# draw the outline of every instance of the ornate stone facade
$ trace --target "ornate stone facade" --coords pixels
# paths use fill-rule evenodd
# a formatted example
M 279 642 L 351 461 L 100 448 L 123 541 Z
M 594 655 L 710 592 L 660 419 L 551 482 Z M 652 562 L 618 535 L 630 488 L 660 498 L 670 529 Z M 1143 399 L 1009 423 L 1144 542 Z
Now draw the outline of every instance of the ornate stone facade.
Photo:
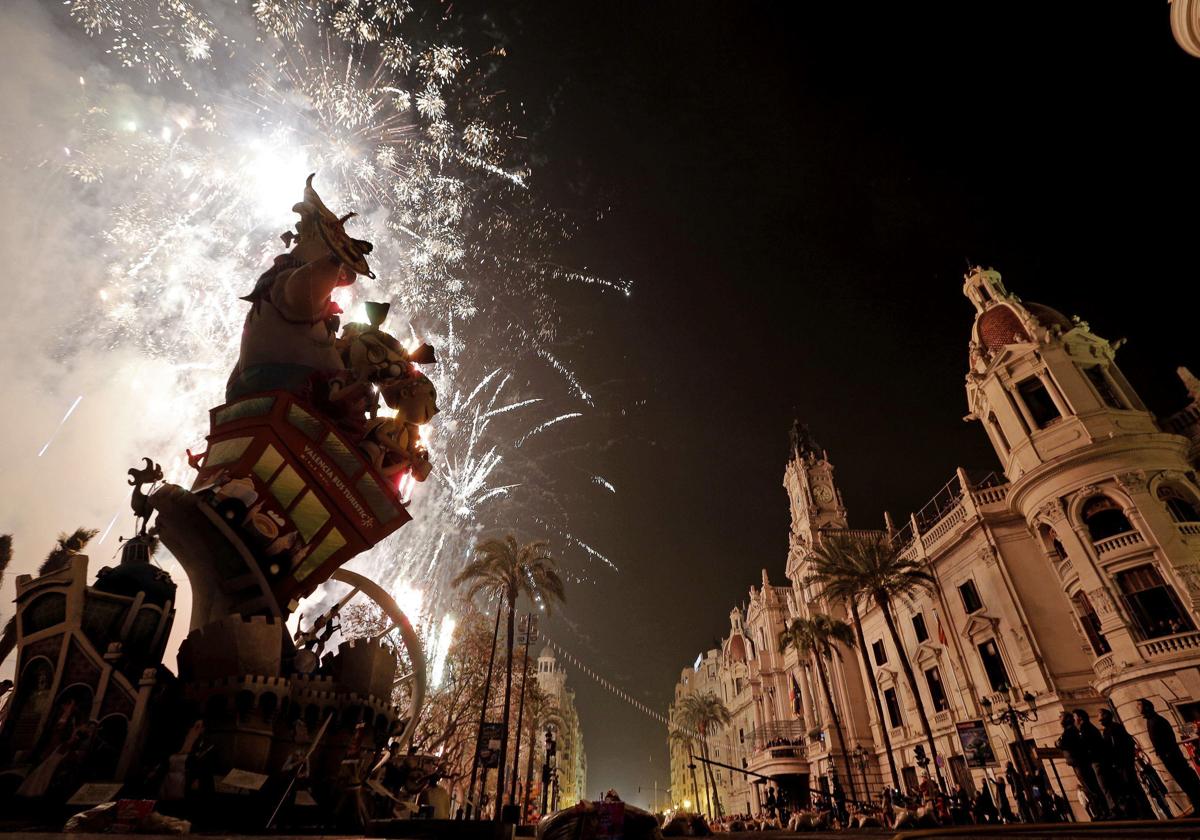
M 915 697 L 882 614 L 874 605 L 861 616 L 866 651 L 844 649 L 832 669 L 831 692 L 845 732 L 844 747 L 826 725 L 829 705 L 813 683 L 810 664 L 751 645 L 744 668 L 753 676 L 782 666 L 785 686 L 794 678 L 800 695 L 795 709 L 765 699 L 767 681 L 750 678 L 757 728 L 794 726 L 804 737 L 785 762 L 774 758 L 768 741 L 738 738 L 739 722 L 728 728 L 724 742 L 743 750 L 731 763 L 762 771 L 782 789 L 806 776 L 813 788 L 825 788 L 835 773 L 844 789 L 870 792 L 892 779 L 883 736 L 888 735 L 901 787 L 916 787 L 922 776 L 914 748 L 927 750 L 916 704 L 927 713 L 946 782 L 976 788 L 989 768 L 1000 773 L 1021 747 L 1010 726 L 990 723 L 987 707 L 1029 693 L 1036 716 L 1021 732 L 1040 749 L 1054 746 L 1063 710 L 1111 708 L 1145 747 L 1149 743 L 1134 701 L 1145 696 L 1188 737 L 1200 719 L 1200 488 L 1195 477 L 1200 451 L 1200 390 L 1187 370 L 1179 371 L 1192 401 L 1183 411 L 1164 419 L 1151 414 L 1114 362 L 1118 345 L 1093 334 L 1086 322 L 1010 295 L 995 271 L 974 269 L 965 277 L 964 292 L 976 309 L 966 382 L 970 420 L 981 422 L 1001 462 L 998 474 L 971 477 L 961 468 L 922 510 L 897 527 L 889 515 L 881 532 L 928 568 L 937 582 L 933 592 L 894 609 L 903 652 L 915 671 Z M 786 569 L 790 590 L 775 589 L 788 617 L 824 612 L 849 621 L 841 605 L 817 601 L 806 559 L 828 534 L 851 532 L 828 456 L 806 436 L 795 435 L 783 482 L 793 515 Z M 1044 767 L 1054 786 L 1077 804 L 1074 773 L 1045 753 Z M 995 761 L 972 762 L 959 730 L 986 734 Z M 739 667 L 721 650 L 706 658 L 717 670 L 706 682 L 727 686 Z M 734 811 L 741 810 L 740 779 L 728 787 Z M 845 761 L 855 750 L 868 755 L 866 762 Z M 742 613 L 747 628 L 752 606 Z
M 565 807 L 587 798 L 586 776 L 587 764 L 582 731 L 574 701 L 575 693 L 566 687 L 566 672 L 557 662 L 553 649 L 547 645 L 538 657 L 536 678 L 539 688 L 549 697 L 544 726 L 554 729 L 557 746 L 556 764 L 558 775 L 558 801 L 560 807 Z M 545 761 L 545 739 L 538 739 L 534 756 L 535 780 L 540 779 L 538 772 Z

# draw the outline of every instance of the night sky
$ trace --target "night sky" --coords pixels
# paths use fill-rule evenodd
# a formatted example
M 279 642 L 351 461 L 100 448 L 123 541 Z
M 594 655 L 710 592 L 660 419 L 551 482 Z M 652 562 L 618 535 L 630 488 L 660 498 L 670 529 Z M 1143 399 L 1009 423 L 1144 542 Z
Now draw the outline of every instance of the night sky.
M 597 396 L 598 411 L 569 432 L 587 456 L 562 455 L 567 471 L 606 476 L 619 492 L 588 495 L 590 509 L 571 511 L 575 532 L 611 556 L 621 570 L 570 589 L 568 618 L 549 625 L 556 640 L 649 705 L 665 711 L 680 670 L 728 630 L 728 613 L 765 569 L 782 584 L 789 518 L 781 483 L 791 419 L 799 416 L 830 453 L 855 526 L 878 527 L 886 508 L 899 518 L 918 508 L 962 466 L 990 471 L 998 466 L 981 428 L 962 422 L 971 309 L 960 290 L 967 262 L 995 266 L 1014 293 L 1087 318 L 1098 335 L 1130 340 L 1117 359 L 1151 408 L 1167 414 L 1185 402 L 1175 366 L 1200 367 L 1196 343 L 1196 95 L 1200 66 L 1171 39 L 1167 2 L 1087 7 L 1005 3 L 911 4 L 725 4 L 625 3 L 532 4 L 521 12 L 506 71 L 511 94 L 527 102 L 539 154 L 538 187 L 555 202 L 587 218 L 564 260 L 635 284 L 631 296 L 567 292 L 562 318 L 577 331 L 558 349 Z M 654 779 L 669 784 L 665 730 L 573 672 L 585 734 L 591 796 L 611 786 L 629 800 L 649 803 Z
M 414 1 L 425 15 L 461 15 L 475 25 L 476 56 L 502 41 L 507 57 L 490 83 L 528 137 L 534 195 L 578 224 L 560 264 L 633 284 L 631 294 L 566 281 L 558 296 L 559 333 L 550 349 L 596 399 L 580 417 L 534 437 L 496 473 L 498 483 L 544 484 L 544 508 L 494 505 L 495 527 L 529 537 L 568 531 L 613 559 L 615 572 L 555 538 L 569 571 L 585 579 L 569 584 L 567 609 L 546 624 L 551 638 L 640 701 L 665 713 L 681 670 L 729 631 L 728 615 L 766 571 L 782 585 L 790 525 L 782 482 L 792 418 L 803 420 L 829 452 L 855 527 L 880 527 L 884 509 L 903 520 L 963 467 L 984 472 L 999 467 L 982 428 L 962 421 L 972 307 L 961 294 L 962 275 L 973 262 L 997 268 L 1013 293 L 1086 318 L 1104 338 L 1129 338 L 1117 360 L 1149 406 L 1165 415 L 1186 402 L 1175 367 L 1200 368 L 1196 255 L 1200 65 L 1173 42 L 1167 0 L 1113 4 L 746 2 Z M 77 392 L 29 374 L 60 369 L 57 358 L 34 365 L 45 341 L 32 331 L 66 332 L 52 307 L 72 308 L 53 266 L 79 264 L 91 280 L 95 245 L 40 215 L 55 196 L 20 195 L 7 235 L 38 225 L 60 233 L 9 259 L 28 270 L 10 272 L 8 397 L 23 415 L 0 441 L 20 456 L 0 465 L 22 501 L 33 481 L 44 498 L 19 522 L 9 508 L 23 572 L 39 557 L 38 532 L 77 525 L 75 506 L 123 487 L 125 465 L 108 472 L 108 485 L 62 484 L 68 452 L 101 464 L 109 446 L 86 425 L 100 420 L 118 428 L 109 438 L 137 436 L 104 381 L 87 382 L 87 401 L 43 462 L 33 455 Z M 62 4 L 19 5 L 28 56 L 47 78 L 9 73 L 2 129 L 8 143 L 44 130 L 28 113 L 56 126 L 75 105 L 77 71 L 104 85 L 104 42 L 84 36 Z M 611 787 L 638 805 L 669 786 L 666 729 L 573 670 L 589 763 L 589 796 Z M 575 411 L 561 376 L 534 358 L 499 360 L 530 375 L 523 396 L 548 395 L 546 411 Z M 87 375 L 97 338 L 81 335 L 72 376 Z M 503 326 L 510 314 L 499 303 L 479 315 Z M 94 569 L 115 549 L 95 550 Z

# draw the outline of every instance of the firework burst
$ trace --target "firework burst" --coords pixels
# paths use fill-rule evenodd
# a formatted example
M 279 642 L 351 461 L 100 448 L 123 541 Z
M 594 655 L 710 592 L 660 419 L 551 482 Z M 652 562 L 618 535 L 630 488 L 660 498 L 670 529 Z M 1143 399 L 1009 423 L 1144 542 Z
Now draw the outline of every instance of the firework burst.
M 333 207 L 357 210 L 353 234 L 376 242 L 372 262 L 381 278 L 341 290 L 347 320 L 361 320 L 366 299 L 389 300 L 412 321 L 388 324 L 393 332 L 436 344 L 441 362 L 431 373 L 444 408 L 425 439 L 438 468 L 412 501 L 415 520 L 398 536 L 354 561 L 393 589 L 420 579 L 425 609 L 435 613 L 447 581 L 478 535 L 486 506 L 519 491 L 527 463 L 520 444 L 594 408 L 594 400 L 567 364 L 546 348 L 558 330 L 553 293 L 559 283 L 583 282 L 628 293 L 628 285 L 564 269 L 555 262 L 555 249 L 569 234 L 561 216 L 538 206 L 512 125 L 497 116 L 496 96 L 485 84 L 501 49 L 471 54 L 405 2 L 394 0 L 255 0 L 238 20 L 192 0 L 68 0 L 69 14 L 92 36 L 105 41 L 114 60 L 154 88 L 153 96 L 123 82 L 81 83 L 78 127 L 57 161 L 64 172 L 108 200 L 103 237 L 108 272 L 96 293 L 105 316 L 100 339 L 109 347 L 133 347 L 154 366 L 170 428 L 145 443 L 179 456 L 162 460 L 176 482 L 188 479 L 183 450 L 204 438 L 207 409 L 222 400 L 225 376 L 235 362 L 244 309 L 236 303 L 279 249 L 278 235 L 292 224 L 290 209 L 310 171 Z M 517 363 L 553 368 L 565 386 L 555 395 L 515 393 Z M 520 317 L 481 318 L 481 312 L 506 296 Z M 583 564 L 608 558 L 562 530 Z

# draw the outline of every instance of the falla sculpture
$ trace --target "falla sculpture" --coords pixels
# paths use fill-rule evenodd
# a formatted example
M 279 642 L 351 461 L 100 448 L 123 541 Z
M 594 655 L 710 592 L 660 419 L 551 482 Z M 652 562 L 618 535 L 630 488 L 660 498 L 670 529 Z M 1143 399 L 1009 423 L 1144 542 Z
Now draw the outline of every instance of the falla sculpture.
M 17 582 L 15 696 L 0 726 L 0 801 L 37 770 L 52 791 L 69 793 L 47 767 L 66 738 L 55 723 L 64 707 L 107 734 L 106 749 L 119 755 L 87 779 L 118 782 L 147 799 L 185 789 L 197 800 L 189 772 L 207 780 L 199 798 L 211 801 L 213 778 L 270 779 L 252 801 L 271 808 L 273 822 L 287 809 L 270 791 L 294 790 L 301 765 L 319 804 L 345 800 L 333 780 L 352 749 L 364 762 L 380 749 L 402 763 L 418 720 L 425 692 L 425 661 L 419 638 L 391 596 L 376 582 L 341 566 L 391 535 L 411 519 L 398 488 L 406 481 L 424 481 L 433 469 L 419 430 L 438 414 L 436 388 L 418 366 L 436 363 L 428 343 L 410 350 L 384 329 L 389 304 L 368 302 L 365 322 L 343 324 L 333 291 L 373 275 L 367 260 L 373 245 L 346 232 L 353 213 L 337 216 L 322 202 L 309 175 L 295 210 L 300 221 L 281 237 L 286 247 L 243 299 L 249 304 L 236 365 L 228 378 L 224 403 L 210 410 L 206 450 L 187 457 L 196 474 L 190 488 L 162 482 L 162 470 L 150 459 L 130 472 L 138 534 L 125 545 L 121 568 L 87 584 L 87 558 L 79 554 L 37 577 L 22 575 Z M 160 664 L 174 614 L 174 584 L 149 559 L 160 540 L 188 574 L 192 599 L 188 636 L 177 651 L 178 676 Z M 360 592 L 375 601 L 389 620 L 388 632 L 330 647 L 339 610 Z M 294 639 L 285 623 L 301 601 L 329 579 L 349 585 L 332 611 L 300 623 Z M 412 670 L 399 679 L 391 632 L 396 631 Z M 392 700 L 401 685 L 406 699 L 403 709 Z M 115 624 L 108 616 L 119 608 L 129 615 Z M 47 609 L 50 602 L 82 606 Z M 165 781 L 154 768 L 168 768 Z
M 420 443 L 420 428 L 438 413 L 435 387 L 417 365 L 435 363 L 434 349 L 426 343 L 411 352 L 382 328 L 390 307 L 385 303 L 367 303 L 368 322 L 341 325 L 341 310 L 331 294 L 362 276 L 374 277 L 367 260 L 373 244 L 350 236 L 345 225 L 355 214 L 335 215 L 317 194 L 310 174 L 295 210 L 300 219 L 282 238 L 289 251 L 276 257 L 244 300 L 249 303 L 238 360 L 228 380 L 225 403 L 211 411 L 207 452 L 190 457 L 198 475 L 189 492 L 167 486 L 155 496 L 164 542 L 192 573 L 187 544 L 202 524 L 190 512 L 212 519 L 207 506 L 253 557 L 259 585 L 250 606 L 285 616 L 350 557 L 371 547 L 410 519 L 397 490 L 404 477 L 423 482 L 432 470 L 427 449 Z M 213 614 L 247 606 L 214 595 L 215 604 L 198 603 L 193 610 L 193 627 L 202 617 L 196 609 Z M 212 576 L 201 567 L 196 574 L 206 580 Z M 177 517 L 188 527 L 171 527 Z

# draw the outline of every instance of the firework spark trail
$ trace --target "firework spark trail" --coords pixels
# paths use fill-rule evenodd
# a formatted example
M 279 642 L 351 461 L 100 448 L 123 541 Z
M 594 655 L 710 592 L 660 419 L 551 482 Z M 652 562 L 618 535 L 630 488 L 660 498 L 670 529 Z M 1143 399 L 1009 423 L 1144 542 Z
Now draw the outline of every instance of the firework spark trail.
M 436 345 L 440 364 L 430 372 L 443 406 L 428 441 L 436 468 L 412 500 L 414 519 L 401 534 L 355 559 L 355 565 L 390 587 L 420 579 L 426 607 L 436 606 L 452 571 L 484 526 L 488 503 L 523 490 L 535 456 L 518 451 L 525 440 L 581 413 L 542 419 L 535 413 L 567 396 L 508 392 L 515 370 L 496 361 L 532 349 L 561 376 L 574 396 L 594 408 L 594 400 L 567 365 L 540 347 L 555 338 L 554 279 L 627 291 L 629 286 L 558 267 L 552 250 L 565 238 L 561 217 L 533 202 L 518 136 L 493 103 L 485 66 L 500 54 L 471 55 L 436 30 L 447 14 L 412 15 L 406 0 L 321 4 L 303 0 L 254 0 L 239 12 L 201 0 L 67 0 L 68 11 L 89 35 L 107 41 L 115 61 L 154 86 L 143 99 L 129 93 L 128 78 L 79 79 L 79 124 L 55 166 L 81 183 L 113 185 L 110 200 L 96 209 L 108 221 L 92 235 L 103 244 L 109 270 L 96 294 L 105 319 L 97 340 L 104 349 L 132 348 L 161 367 L 152 392 L 170 426 L 147 423 L 138 445 L 178 453 L 204 439 L 208 409 L 221 401 L 226 373 L 235 361 L 245 308 L 236 303 L 279 250 L 277 234 L 295 221 L 290 210 L 309 171 L 332 206 L 357 210 L 354 234 L 377 244 L 371 259 L 379 277 L 342 290 L 338 302 L 356 318 L 366 300 L 390 300 L 414 340 Z M 162 459 L 170 480 L 187 483 L 183 454 Z M 136 379 L 139 370 L 129 366 L 116 375 Z M 492 318 L 477 319 L 484 301 Z
M 98 546 L 104 543 L 115 524 L 120 515 L 120 510 L 116 513 L 115 513 L 100 537 L 96 544 Z
M 583 416 L 581 412 L 570 412 L 556 417 L 543 422 L 533 428 L 520 437 L 515 445 L 519 448 L 531 437 L 561 422 Z
M 559 373 L 564 377 L 578 397 L 590 406 L 594 406 L 593 398 L 582 386 L 572 371 L 556 357 L 547 350 L 539 348 L 536 354 L 545 360 Z
M 84 396 L 79 394 L 68 409 L 50 437 L 36 455 L 40 458 L 46 452 L 62 428 L 80 403 Z
M 605 488 L 610 492 L 615 494 L 616 490 L 611 482 L 599 475 L 592 476 L 593 483 Z

